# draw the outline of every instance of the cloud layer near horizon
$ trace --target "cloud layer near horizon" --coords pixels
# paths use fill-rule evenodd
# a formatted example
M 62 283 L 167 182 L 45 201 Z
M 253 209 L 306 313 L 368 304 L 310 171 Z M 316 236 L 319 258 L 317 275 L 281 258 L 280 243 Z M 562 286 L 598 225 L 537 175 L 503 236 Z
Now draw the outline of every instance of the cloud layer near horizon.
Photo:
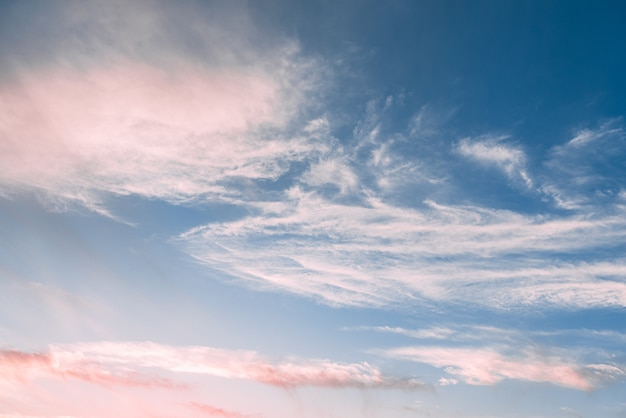
M 417 344 L 385 349 L 372 350 L 373 353 L 398 360 L 412 361 L 443 369 L 446 375 L 440 378 L 439 385 L 456 384 L 460 381 L 472 385 L 493 385 L 507 379 L 536 382 L 543 382 L 580 390 L 594 390 L 620 379 L 626 375 L 622 356 L 616 352 L 597 350 L 591 347 L 606 346 L 608 342 L 620 346 L 626 335 L 614 332 L 593 331 L 584 329 L 524 332 L 513 329 L 505 329 L 488 326 L 453 325 L 418 329 L 385 326 L 348 328 L 344 331 L 370 331 L 396 334 L 418 340 Z M 567 345 L 558 348 L 551 339 L 565 334 L 569 336 Z
M 424 387 L 422 383 L 412 379 L 403 379 L 386 376 L 378 370 L 366 363 L 355 363 L 347 364 L 318 359 L 289 359 L 273 362 L 252 351 L 237 351 L 198 346 L 186 347 L 176 347 L 152 343 L 101 342 L 76 344 L 61 346 L 52 346 L 44 353 L 29 353 L 12 350 L 0 351 L 0 365 L 4 382 L 29 380 L 39 378 L 71 378 L 98 384 L 175 388 L 184 386 L 160 377 L 150 377 L 150 370 L 172 373 L 196 374 L 231 379 L 242 379 L 284 388 L 305 386 L 322 387 L 358 387 L 411 389 Z

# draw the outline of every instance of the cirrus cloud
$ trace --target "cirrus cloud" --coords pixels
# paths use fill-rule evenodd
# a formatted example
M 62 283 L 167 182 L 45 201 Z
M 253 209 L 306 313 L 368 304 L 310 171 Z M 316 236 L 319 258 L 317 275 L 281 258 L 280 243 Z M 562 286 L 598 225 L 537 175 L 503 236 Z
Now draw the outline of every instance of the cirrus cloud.
M 2 380 L 20 381 L 43 377 L 60 378 L 67 377 L 99 384 L 116 384 L 146 386 L 177 387 L 172 383 L 159 377 L 150 379 L 146 371 L 153 370 L 164 372 L 205 375 L 229 379 L 245 379 L 273 386 L 288 388 L 303 386 L 328 387 L 414 388 L 421 388 L 423 384 L 413 379 L 387 376 L 374 367 L 366 363 L 339 363 L 328 360 L 290 358 L 280 361 L 271 361 L 252 351 L 235 351 L 202 346 L 176 347 L 152 343 L 101 342 L 76 344 L 61 346 L 51 346 L 48 351 L 40 353 L 29 353 L 13 350 L 0 351 L 0 366 L 3 371 Z

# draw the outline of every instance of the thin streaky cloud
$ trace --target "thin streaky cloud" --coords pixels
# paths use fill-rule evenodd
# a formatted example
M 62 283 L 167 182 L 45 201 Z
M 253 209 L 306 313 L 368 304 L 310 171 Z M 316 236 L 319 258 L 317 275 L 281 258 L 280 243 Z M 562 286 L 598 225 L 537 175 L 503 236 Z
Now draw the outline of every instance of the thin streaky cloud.
M 589 145 L 596 141 L 609 137 L 624 137 L 624 131 L 621 118 L 614 118 L 604 122 L 596 129 L 592 129 L 586 128 L 576 132 L 575 136 L 564 145 L 557 147 L 552 151 L 555 153 L 560 153 L 567 152 L 567 150 L 574 148 L 578 148 Z
M 83 417 L 64 415 L 27 415 L 15 413 L 11 413 L 9 414 L 0 414 L 0 418 L 85 418 Z
M 436 300 L 464 300 L 499 308 L 510 306 L 561 306 L 565 307 L 622 306 L 626 303 L 626 286 L 621 279 L 626 273 L 624 260 L 593 256 L 608 244 L 625 240 L 626 226 L 623 216 L 616 214 L 589 216 L 550 217 L 524 215 L 510 211 L 468 206 L 451 206 L 428 201 L 423 209 L 401 208 L 370 197 L 366 206 L 336 203 L 315 193 L 293 187 L 280 204 L 258 202 L 255 206 L 264 214 L 226 223 L 214 223 L 192 229 L 178 237 L 199 262 L 258 288 L 274 288 L 316 298 L 335 305 L 390 305 L 424 297 Z M 588 261 L 573 261 L 574 256 L 585 252 Z M 270 238 L 273 245 L 259 245 Z M 460 284 L 475 284 L 467 287 Z
M 509 138 L 506 136 L 496 137 L 488 136 L 474 139 L 464 138 L 458 144 L 456 149 L 459 154 L 476 161 L 487 166 L 494 166 L 503 171 L 511 181 L 520 181 L 528 188 L 533 188 L 533 181 L 528 172 L 526 166 L 527 158 L 525 152 L 521 149 L 505 142 Z
M 358 327 L 352 327 L 342 328 L 343 331 L 369 331 L 402 335 L 412 338 L 419 339 L 424 339 L 447 340 L 454 338 L 458 331 L 450 328 L 442 327 L 435 327 L 420 329 L 407 329 L 402 327 L 380 326 L 360 326 Z
M 549 152 L 544 164 L 546 171 L 546 178 L 539 189 L 555 202 L 557 206 L 570 210 L 578 210 L 592 207 L 608 203 L 624 201 L 622 196 L 624 176 L 622 167 L 622 163 L 626 155 L 626 133 L 624 129 L 622 118 L 614 118 L 599 124 L 597 127 L 583 129 L 575 132 L 572 138 L 564 144 L 553 147 Z
M 160 370 L 164 372 L 205 375 L 230 379 L 243 379 L 283 388 L 291 388 L 303 386 L 338 388 L 342 387 L 403 389 L 420 388 L 424 386 L 421 382 L 410 378 L 398 378 L 386 375 L 367 363 L 339 363 L 322 359 L 299 359 L 293 358 L 273 362 L 252 351 L 233 351 L 207 347 L 175 347 L 150 343 L 125 343 L 104 342 L 78 344 L 63 346 L 51 346 L 47 352 L 34 354 L 17 351 L 3 351 L 0 358 L 3 371 L 3 380 L 26 380 L 40 377 L 70 377 L 95 383 L 145 386 L 170 387 L 177 388 L 176 384 L 164 379 L 145 377 L 145 368 Z
M 550 354 L 530 347 L 513 349 L 509 347 L 456 347 L 434 346 L 410 346 L 377 351 L 379 354 L 396 359 L 402 359 L 431 365 L 443 369 L 446 373 L 471 385 L 493 385 L 505 379 L 512 379 L 536 382 L 544 382 L 580 390 L 590 390 L 624 375 L 624 371 L 618 366 L 606 364 L 580 364 L 573 360 Z
M 251 415 L 243 414 L 221 408 L 215 406 L 202 403 L 194 402 L 190 404 L 190 407 L 203 413 L 211 417 L 234 418 L 243 418 L 252 417 Z
M 555 337 L 568 337 L 568 344 L 570 348 L 578 347 L 582 349 L 587 347 L 591 349 L 595 346 L 603 345 L 608 342 L 618 345 L 626 340 L 626 334 L 612 330 L 591 329 L 585 328 L 561 329 L 543 329 L 523 330 L 483 325 L 461 324 L 443 324 L 424 328 L 408 328 L 397 326 L 368 326 L 342 327 L 341 331 L 352 332 L 368 332 L 389 333 L 401 335 L 414 339 L 423 340 L 445 340 L 449 342 L 480 342 L 489 341 L 509 344 L 527 344 L 551 339 Z
M 138 373 L 120 369 L 116 370 L 104 369 L 98 363 L 82 358 L 77 358 L 73 362 L 61 361 L 54 352 L 30 353 L 12 350 L 1 350 L 0 355 L 0 369 L 2 373 L 1 381 L 8 382 L 26 382 L 30 380 L 41 378 L 74 379 L 100 385 L 110 386 L 155 387 L 170 389 L 179 389 L 185 387 L 164 378 L 150 377 Z

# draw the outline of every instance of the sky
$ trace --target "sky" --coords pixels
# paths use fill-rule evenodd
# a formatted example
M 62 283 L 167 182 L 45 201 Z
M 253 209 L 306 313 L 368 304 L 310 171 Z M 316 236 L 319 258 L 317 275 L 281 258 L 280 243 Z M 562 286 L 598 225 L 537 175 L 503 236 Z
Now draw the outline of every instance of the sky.
M 626 4 L 622 1 L 533 0 L 303 1 L 132 1 L 0 1 L 0 418 L 225 418 L 418 417 L 451 418 L 626 418 L 626 52 Z

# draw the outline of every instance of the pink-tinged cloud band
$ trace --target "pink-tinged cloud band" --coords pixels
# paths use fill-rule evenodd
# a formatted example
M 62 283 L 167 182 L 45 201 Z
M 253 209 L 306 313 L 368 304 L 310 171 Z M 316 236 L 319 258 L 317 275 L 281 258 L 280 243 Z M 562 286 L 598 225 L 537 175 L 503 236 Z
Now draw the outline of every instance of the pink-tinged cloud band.
M 413 379 L 403 379 L 385 375 L 374 367 L 366 363 L 341 363 L 317 359 L 289 359 L 273 362 L 252 351 L 233 351 L 207 347 L 175 347 L 149 343 L 115 343 L 107 342 L 64 346 L 52 346 L 46 353 L 32 354 L 15 351 L 2 351 L 0 358 L 0 366 L 4 371 L 2 379 L 33 379 L 38 377 L 59 378 L 73 378 L 99 384 L 115 384 L 143 386 L 177 387 L 166 379 L 148 377 L 147 371 L 153 370 L 170 373 L 198 374 L 231 379 L 244 379 L 278 387 L 289 388 L 304 386 L 335 388 L 346 387 L 397 388 L 421 388 L 423 384 Z
M 207 416 L 211 417 L 234 418 L 246 418 L 252 416 L 239 413 L 210 405 L 199 403 L 193 402 L 190 406 L 196 410 L 200 411 Z
M 557 355 L 550 355 L 535 349 L 514 350 L 507 347 L 490 347 L 480 348 L 428 346 L 411 346 L 380 351 L 383 355 L 397 359 L 403 359 L 427 364 L 444 369 L 448 374 L 471 385 L 493 385 L 505 379 L 512 379 L 536 382 L 544 382 L 580 390 L 590 390 L 605 382 L 626 374 L 618 366 L 604 364 L 585 364 L 562 358 Z M 451 379 L 444 378 L 443 383 L 451 384 Z
M 105 369 L 99 364 L 88 359 L 78 358 L 70 362 L 60 360 L 59 356 L 53 350 L 43 353 L 28 353 L 11 350 L 1 350 L 0 355 L 0 370 L 2 374 L 0 380 L 22 382 L 41 378 L 56 379 L 73 379 L 106 386 L 154 387 L 169 388 L 181 388 L 182 385 L 174 383 L 165 378 L 144 376 L 140 373 L 125 369 Z

